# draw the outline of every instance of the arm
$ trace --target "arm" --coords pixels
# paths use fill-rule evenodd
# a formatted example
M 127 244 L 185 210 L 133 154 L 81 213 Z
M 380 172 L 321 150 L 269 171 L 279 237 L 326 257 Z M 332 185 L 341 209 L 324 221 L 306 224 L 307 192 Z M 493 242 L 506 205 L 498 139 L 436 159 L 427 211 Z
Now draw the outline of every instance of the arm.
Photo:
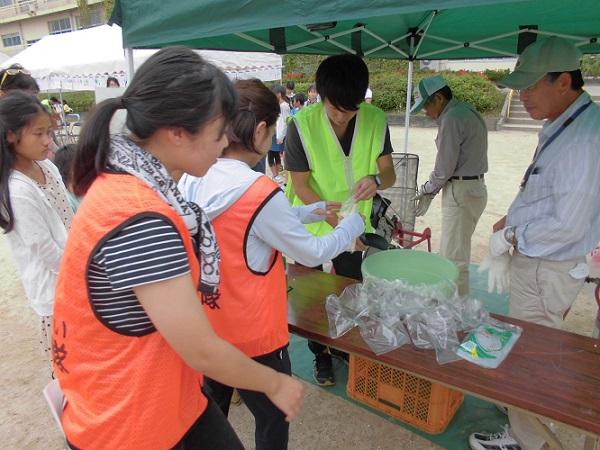
M 516 226 L 515 235 L 519 248 L 528 250 L 527 256 L 542 257 L 568 248 L 590 233 L 590 226 L 594 223 L 600 201 L 600 180 L 598 176 L 600 172 L 600 164 L 580 154 L 561 159 L 560 167 L 556 167 L 554 179 L 551 184 L 551 195 L 554 205 L 554 212 L 550 215 L 538 216 L 524 225 Z M 530 245 L 544 250 L 532 255 L 530 251 Z
M 189 274 L 132 288 L 153 324 L 169 344 L 189 366 L 226 385 L 262 392 L 278 407 L 285 413 L 288 422 L 297 414 L 302 405 L 303 387 L 301 383 L 288 376 L 275 371 L 252 360 L 216 335 L 205 315 L 193 284 L 191 276 Z
M 32 249 L 32 253 L 38 257 L 51 272 L 57 275 L 59 268 L 61 259 L 63 254 L 64 248 L 58 244 L 52 235 L 48 225 L 46 219 L 41 212 L 44 208 L 44 205 L 40 204 L 41 200 L 37 203 L 34 199 L 35 191 L 31 196 L 19 195 L 11 196 L 12 207 L 15 219 L 15 225 L 14 229 L 22 238 L 23 243 Z
M 324 236 L 317 237 L 307 231 L 297 217 L 289 202 L 283 193 L 278 193 L 266 204 L 257 216 L 253 224 L 251 233 L 271 247 L 280 251 L 296 261 L 306 266 L 311 267 L 317 266 L 329 260 L 348 249 L 353 241 L 364 231 L 364 222 L 358 213 L 351 214 L 345 219 L 340 221 L 333 231 Z
M 437 149 L 437 154 L 433 172 L 431 174 L 428 181 L 423 186 L 423 193 L 430 194 L 437 194 L 443 187 L 454 173 L 458 162 L 461 140 L 461 126 L 459 120 L 452 116 L 448 116 L 441 123 L 436 141 Z
M 393 149 L 390 136 L 389 127 L 386 126 L 386 131 L 383 150 L 377 160 L 377 172 L 381 181 L 381 185 L 378 187 L 375 182 L 374 176 L 371 175 L 364 177 L 356 183 L 355 190 L 355 197 L 358 201 L 372 198 L 375 194 L 377 190 L 384 190 L 394 185 L 396 178 L 392 157 Z
M 276 137 L 278 144 L 282 144 L 286 136 L 287 128 L 287 120 L 290 114 L 290 107 L 285 103 L 280 104 L 280 114 L 277 120 L 276 125 Z

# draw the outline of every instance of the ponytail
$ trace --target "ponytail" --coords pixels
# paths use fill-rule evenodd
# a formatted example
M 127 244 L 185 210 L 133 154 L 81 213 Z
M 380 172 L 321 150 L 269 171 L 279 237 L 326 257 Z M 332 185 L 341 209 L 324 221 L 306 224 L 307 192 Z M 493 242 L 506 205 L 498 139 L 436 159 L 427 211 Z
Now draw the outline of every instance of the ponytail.
M 119 97 L 105 100 L 96 106 L 93 110 L 90 116 L 86 121 L 80 134 L 77 151 L 74 159 L 72 177 L 73 182 L 72 187 L 76 196 L 83 196 L 87 191 L 92 183 L 98 175 L 105 171 L 110 147 L 110 122 L 115 112 L 122 107 L 122 99 Z
M 10 198 L 9 183 L 10 176 L 14 166 L 16 157 L 14 149 L 12 144 L 8 142 L 8 133 L 11 132 L 19 139 L 22 131 L 36 115 L 42 113 L 47 114 L 47 112 L 37 97 L 22 91 L 14 91 L 0 98 L 0 227 L 7 233 L 13 229 L 15 220 Z

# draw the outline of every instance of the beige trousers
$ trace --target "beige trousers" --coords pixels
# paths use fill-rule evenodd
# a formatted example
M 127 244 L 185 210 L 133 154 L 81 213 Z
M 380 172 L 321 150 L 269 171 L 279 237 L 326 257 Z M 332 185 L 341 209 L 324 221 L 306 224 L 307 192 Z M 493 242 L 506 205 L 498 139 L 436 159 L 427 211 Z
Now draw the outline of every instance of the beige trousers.
M 585 261 L 584 257 L 563 261 L 551 261 L 538 258 L 533 258 L 517 253 L 511 258 L 510 273 L 509 316 L 550 327 L 560 328 L 565 314 L 575 300 L 584 283 L 584 279 L 575 279 L 568 272 L 578 264 Z M 535 417 L 515 410 L 509 409 L 508 413 L 512 436 L 519 442 L 523 450 L 540 450 L 546 442 L 546 438 L 540 428 L 540 424 Z
M 444 187 L 442 193 L 442 230 L 440 248 L 440 254 L 452 261 L 457 265 L 459 272 L 457 287 L 460 296 L 467 296 L 469 292 L 469 268 L 471 253 L 471 239 L 478 221 L 484 210 L 487 203 L 487 190 L 483 180 L 451 180 Z

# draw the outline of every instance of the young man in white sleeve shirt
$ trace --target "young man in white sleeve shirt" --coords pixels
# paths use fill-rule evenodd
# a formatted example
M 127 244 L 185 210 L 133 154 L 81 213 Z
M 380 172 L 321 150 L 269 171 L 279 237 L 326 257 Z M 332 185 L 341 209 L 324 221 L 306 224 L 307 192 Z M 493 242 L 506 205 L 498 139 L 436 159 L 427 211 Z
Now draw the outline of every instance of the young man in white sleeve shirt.
M 490 286 L 505 278 L 505 271 L 510 271 L 509 314 L 513 317 L 558 329 L 582 287 L 587 273 L 585 257 L 597 244 L 600 239 L 600 108 L 582 88 L 583 82 L 580 70 L 581 52 L 564 38 L 551 37 L 532 44 L 523 51 L 514 70 L 501 84 L 520 91 L 520 98 L 530 116 L 536 120 L 546 119 L 531 163 L 522 180 L 520 190 L 509 209 L 507 216 L 496 224 L 490 242 Z M 510 429 L 501 435 L 473 434 L 470 439 L 471 448 L 478 450 L 499 450 L 505 448 L 531 450 L 539 450 L 547 446 L 545 437 L 539 433 L 535 418 L 509 408 Z

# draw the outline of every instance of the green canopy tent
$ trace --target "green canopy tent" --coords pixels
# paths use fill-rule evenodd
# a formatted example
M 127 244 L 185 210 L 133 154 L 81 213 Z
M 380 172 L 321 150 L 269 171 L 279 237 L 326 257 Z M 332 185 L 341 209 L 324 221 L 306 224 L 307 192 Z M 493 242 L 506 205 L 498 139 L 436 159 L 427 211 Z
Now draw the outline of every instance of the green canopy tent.
M 117 0 L 111 21 L 122 26 L 124 47 L 129 48 L 154 48 L 172 45 L 184 45 L 195 48 L 243 51 L 266 51 L 280 53 L 328 54 L 353 53 L 363 56 L 409 59 L 409 73 L 407 95 L 407 111 L 411 101 L 413 61 L 424 59 L 458 59 L 515 56 L 538 35 L 557 35 L 570 39 L 585 53 L 600 53 L 600 0 L 320 0 L 248 0 L 242 1 L 218 0 L 166 2 L 162 0 Z M 408 132 L 409 116 L 407 112 L 405 132 Z

